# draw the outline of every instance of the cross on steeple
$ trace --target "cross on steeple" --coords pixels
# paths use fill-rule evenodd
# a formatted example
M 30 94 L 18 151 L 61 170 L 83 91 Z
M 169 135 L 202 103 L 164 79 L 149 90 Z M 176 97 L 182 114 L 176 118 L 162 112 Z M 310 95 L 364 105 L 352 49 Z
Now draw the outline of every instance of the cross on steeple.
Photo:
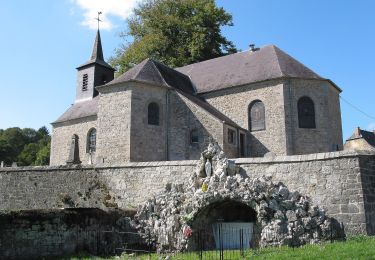
M 98 14 L 97 18 L 93 18 L 96 20 L 97 20 L 98 24 L 98 31 L 99 29 L 99 23 L 103 21 L 101 20 L 100 19 L 100 15 L 103 13 L 99 11 Z

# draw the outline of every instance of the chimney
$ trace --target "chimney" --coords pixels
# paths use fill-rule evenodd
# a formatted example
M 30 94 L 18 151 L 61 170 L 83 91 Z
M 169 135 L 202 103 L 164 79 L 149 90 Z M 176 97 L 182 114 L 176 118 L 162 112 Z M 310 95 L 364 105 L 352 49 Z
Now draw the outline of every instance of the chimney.
M 356 138 L 360 138 L 361 136 L 361 131 L 360 127 L 357 127 L 354 132 L 354 137 Z
M 261 48 L 257 48 L 256 49 L 255 44 L 249 44 L 250 50 L 250 52 L 254 52 L 259 50 Z

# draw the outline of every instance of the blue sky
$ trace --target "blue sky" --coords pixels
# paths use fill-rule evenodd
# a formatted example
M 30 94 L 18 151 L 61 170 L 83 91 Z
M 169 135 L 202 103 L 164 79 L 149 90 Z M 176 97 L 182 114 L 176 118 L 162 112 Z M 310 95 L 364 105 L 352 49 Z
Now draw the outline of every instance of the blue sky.
M 98 9 L 103 12 L 103 23 L 101 32 L 105 58 L 109 58 L 123 41 L 118 35 L 126 26 L 125 20 L 137 0 L 63 0 L 57 1 L 35 0 L 31 1 L 11 0 L 1 0 L 0 5 L 2 19 L 0 48 L 1 66 L 0 128 L 4 129 L 13 126 L 38 128 L 44 125 L 50 128 L 49 123 L 54 121 L 74 102 L 76 75 L 75 68 L 88 60 L 90 56 L 95 35 L 95 14 Z M 217 0 L 217 4 L 223 7 L 233 15 L 234 27 L 223 28 L 223 32 L 239 49 L 246 50 L 251 42 L 260 47 L 269 44 L 274 44 L 300 61 L 323 77 L 331 79 L 343 90 L 342 97 L 347 101 L 367 114 L 367 116 L 341 100 L 344 141 L 357 125 L 364 129 L 375 129 L 375 1 L 371 0 L 238 0 Z

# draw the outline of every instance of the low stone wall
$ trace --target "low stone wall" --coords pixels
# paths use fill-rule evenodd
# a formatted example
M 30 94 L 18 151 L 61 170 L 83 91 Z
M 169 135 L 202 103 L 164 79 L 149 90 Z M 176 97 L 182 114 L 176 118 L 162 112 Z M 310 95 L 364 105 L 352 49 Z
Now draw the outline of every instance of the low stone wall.
M 146 199 L 164 190 L 168 183 L 178 183 L 187 182 L 191 173 L 195 171 L 197 161 L 171 161 L 169 162 L 151 162 L 129 163 L 122 166 L 108 167 L 104 166 L 100 167 L 85 166 L 35 167 L 0 168 L 0 210 L 50 209 L 55 208 L 101 208 L 114 207 L 130 209 L 135 208 Z
M 41 259 L 45 257 L 66 256 L 72 255 L 81 252 L 98 255 L 106 255 L 115 251 L 115 246 L 119 247 L 126 243 L 131 247 L 136 245 L 140 238 L 134 235 L 120 236 L 115 232 L 107 232 L 110 231 L 132 231 L 129 225 L 129 221 L 135 212 L 127 212 L 119 210 L 114 210 L 107 212 L 96 209 L 70 209 L 68 210 L 35 210 L 12 212 L 0 212 L 0 259 Z
M 280 156 L 268 158 L 245 158 L 237 159 L 236 162 L 241 168 L 241 173 L 250 177 L 271 176 L 274 182 L 282 182 L 292 191 L 296 190 L 312 199 L 313 203 L 324 207 L 328 215 L 335 218 L 339 221 L 344 223 L 345 230 L 347 234 L 375 234 L 375 153 L 362 152 L 340 151 L 341 152 L 321 153 L 308 155 L 288 156 Z
M 172 161 L 168 162 L 154 162 L 128 163 L 120 166 L 110 167 L 105 166 L 95 167 L 88 166 L 76 167 L 36 167 L 14 168 L 0 168 L 0 210 L 43 209 L 80 207 L 85 208 L 106 208 L 110 207 L 127 208 L 136 208 L 140 203 L 164 190 L 169 183 L 185 183 L 196 169 L 197 161 Z M 241 169 L 240 173 L 249 177 L 272 176 L 274 182 L 282 181 L 291 191 L 296 190 L 302 194 L 311 197 L 314 203 L 324 207 L 329 215 L 344 223 L 346 232 L 350 234 L 362 233 L 375 234 L 375 153 L 341 151 L 337 152 L 295 156 L 281 156 L 266 158 L 244 158 L 236 159 L 236 163 Z

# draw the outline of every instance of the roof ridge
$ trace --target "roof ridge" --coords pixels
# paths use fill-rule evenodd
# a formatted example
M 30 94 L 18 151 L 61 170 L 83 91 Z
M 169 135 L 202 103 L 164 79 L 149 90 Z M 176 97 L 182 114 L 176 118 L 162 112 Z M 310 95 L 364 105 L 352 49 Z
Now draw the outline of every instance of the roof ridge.
M 139 65 L 140 65 L 144 62 L 145 62 L 142 66 L 141 65 L 139 69 L 132 78 L 134 80 L 135 80 L 145 65 L 149 62 L 150 58 L 146 58 L 145 60 L 141 61 L 142 62 L 133 67 L 134 68 Z M 125 74 L 127 72 L 126 70 Z
M 155 60 L 151 59 L 149 59 L 151 62 L 153 66 L 156 70 L 158 74 L 161 78 L 165 85 L 171 88 L 173 87 L 169 85 L 164 78 L 160 71 L 157 67 L 155 63 Z
M 325 79 L 322 77 L 314 71 L 308 67 L 303 63 L 290 55 L 279 48 L 273 44 L 275 52 L 279 60 L 281 54 L 282 54 L 293 61 L 294 62 L 301 66 L 310 73 L 311 73 L 316 77 L 320 79 Z M 284 76 L 284 73 L 282 69 L 281 69 L 282 72 Z M 286 74 L 285 74 L 285 76 L 290 76 Z M 279 64 L 280 66 L 280 63 Z
M 217 57 L 214 58 L 201 61 L 189 64 L 184 66 L 173 68 L 174 69 L 178 71 L 178 69 L 183 68 L 184 68 L 195 65 L 196 64 L 201 64 L 206 62 L 213 61 L 215 60 L 224 58 L 228 56 L 234 55 L 238 55 L 247 53 L 251 52 L 249 53 L 253 53 L 248 50 L 243 50 L 245 51 L 240 51 L 233 53 L 229 53 L 225 55 Z M 278 47 L 272 44 L 268 44 L 261 47 L 260 48 L 257 52 L 260 51 L 265 48 L 273 46 L 274 47 Z
M 276 56 L 277 61 L 277 65 L 279 69 L 281 76 L 284 76 L 284 74 L 280 64 L 280 61 L 278 53 L 276 50 L 277 46 L 276 46 L 272 44 L 270 45 L 272 48 L 272 49 L 274 52 Z

